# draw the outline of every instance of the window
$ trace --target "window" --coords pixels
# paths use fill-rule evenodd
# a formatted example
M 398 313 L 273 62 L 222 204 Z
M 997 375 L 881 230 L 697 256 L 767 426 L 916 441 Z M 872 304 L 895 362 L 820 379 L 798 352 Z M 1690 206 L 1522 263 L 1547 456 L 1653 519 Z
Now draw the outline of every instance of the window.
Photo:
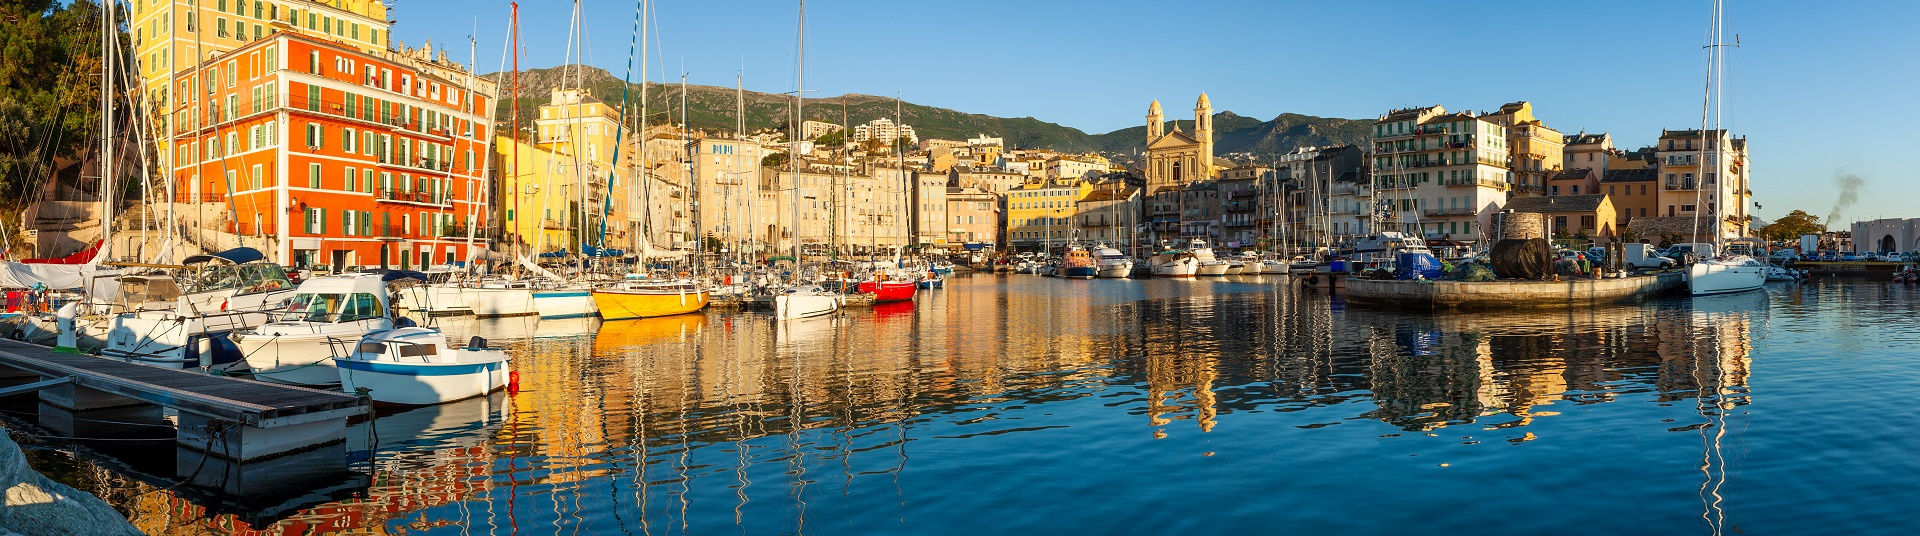
M 322 234 L 325 225 L 324 210 L 315 208 L 305 209 L 305 222 L 304 231 L 308 234 Z
M 350 154 L 356 152 L 356 143 L 358 140 L 357 132 L 351 128 L 342 128 L 342 142 L 341 147 L 343 151 Z
M 256 164 L 251 167 L 251 180 L 253 189 L 260 189 L 265 187 L 264 179 L 263 165 Z
M 343 176 L 343 187 L 345 191 L 356 191 L 356 186 L 358 182 L 358 170 L 353 167 L 346 167 Z
M 317 163 L 309 163 L 309 170 L 308 187 L 314 189 L 321 189 L 321 164 Z
M 319 148 L 324 147 L 324 131 L 322 126 L 316 123 L 306 123 L 306 136 L 305 141 L 307 146 L 313 148 Z

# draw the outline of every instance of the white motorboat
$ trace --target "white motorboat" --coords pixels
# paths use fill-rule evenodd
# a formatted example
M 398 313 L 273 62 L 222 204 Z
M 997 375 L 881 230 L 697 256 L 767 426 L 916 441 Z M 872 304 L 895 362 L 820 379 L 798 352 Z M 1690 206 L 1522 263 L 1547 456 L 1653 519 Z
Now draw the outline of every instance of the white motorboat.
M 1096 277 L 1101 278 L 1129 278 L 1134 270 L 1134 260 L 1117 249 L 1103 245 L 1095 248 L 1094 253 L 1097 262 Z
M 129 362 L 172 367 L 205 367 L 237 361 L 240 355 L 226 337 L 235 330 L 251 328 L 267 322 L 286 299 L 295 294 L 295 287 L 280 266 L 263 261 L 264 255 L 251 248 L 238 248 L 213 254 L 191 256 L 184 260 L 185 267 L 170 274 L 130 275 L 119 278 L 120 304 L 126 310 L 110 318 L 100 355 Z
M 231 337 L 243 358 L 246 369 L 231 372 L 250 372 L 254 379 L 303 386 L 330 386 L 339 381 L 331 359 L 337 350 L 371 332 L 390 329 L 410 321 L 397 321 L 390 307 L 394 292 L 390 285 L 422 277 L 418 272 L 388 271 L 381 273 L 364 273 L 321 277 L 302 282 L 278 319 L 250 330 L 236 331 Z
M 343 390 L 350 393 L 364 393 L 376 403 L 398 405 L 433 405 L 480 396 L 507 387 L 511 379 L 508 354 L 502 349 L 488 348 L 484 338 L 474 336 L 467 345 L 456 348 L 449 344 L 444 334 L 436 330 L 418 327 L 402 327 L 369 332 L 356 341 L 350 353 L 332 356 L 330 362 Z
M 1223 261 L 1228 265 L 1223 274 L 1224 275 L 1242 275 L 1246 273 L 1247 264 L 1241 260 L 1229 258 Z
M 789 288 L 773 297 L 775 317 L 781 320 L 807 318 L 832 314 L 840 309 L 845 295 L 828 291 L 818 286 Z
M 1260 258 L 1259 254 L 1251 250 L 1245 250 L 1233 259 L 1241 263 L 1242 267 L 1241 275 L 1258 275 L 1265 272 L 1265 267 Z
M 1227 261 L 1220 260 L 1215 257 L 1211 248 L 1204 240 L 1194 239 L 1189 249 L 1198 263 L 1195 274 L 1201 276 L 1214 276 L 1225 275 L 1230 266 Z
M 1770 264 L 1766 266 L 1766 281 L 1799 281 L 1804 279 L 1805 275 L 1802 271 L 1777 265 Z
M 1152 276 L 1165 277 L 1188 278 L 1195 277 L 1199 263 L 1198 259 L 1189 251 L 1176 249 L 1164 249 L 1163 251 L 1152 256 L 1149 261 Z
M 534 302 L 534 289 L 526 281 L 491 280 L 465 286 L 461 289 L 462 297 L 475 316 L 484 317 L 503 317 L 533 315 L 540 314 Z

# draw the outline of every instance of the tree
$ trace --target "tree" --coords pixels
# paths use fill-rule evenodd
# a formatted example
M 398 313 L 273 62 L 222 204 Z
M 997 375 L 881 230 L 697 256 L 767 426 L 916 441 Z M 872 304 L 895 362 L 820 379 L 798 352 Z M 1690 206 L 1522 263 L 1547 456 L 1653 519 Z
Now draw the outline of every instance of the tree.
M 817 137 L 814 141 L 818 147 L 839 147 L 845 144 L 846 140 L 846 131 L 842 129 Z
M 761 166 L 771 168 L 779 168 L 786 165 L 789 160 L 788 153 L 784 152 L 771 153 L 762 159 Z
M 1800 236 L 1806 234 L 1818 234 L 1827 230 L 1826 226 L 1818 216 L 1812 215 L 1801 210 L 1795 210 L 1777 220 L 1759 229 L 1758 233 L 1761 238 L 1774 242 L 1785 242 L 1795 240 Z
M 55 157 L 72 157 L 92 144 L 98 119 L 100 53 L 99 4 L 85 0 L 64 3 L 47 0 L 28 0 L 0 3 L 0 206 L 7 206 L 18 201 L 54 173 L 53 165 Z M 131 38 L 123 34 L 121 40 L 131 46 Z

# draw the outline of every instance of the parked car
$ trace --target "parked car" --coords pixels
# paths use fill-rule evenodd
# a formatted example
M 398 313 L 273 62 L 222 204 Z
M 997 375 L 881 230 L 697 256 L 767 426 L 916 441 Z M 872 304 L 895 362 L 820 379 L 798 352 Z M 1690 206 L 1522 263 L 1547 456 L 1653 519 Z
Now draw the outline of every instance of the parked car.
M 1598 263 L 1604 263 L 1607 256 L 1607 248 L 1596 246 L 1588 248 L 1585 253 L 1588 259 Z
M 1827 251 L 1822 254 L 1821 259 L 1822 261 L 1831 262 L 1835 262 L 1840 260 L 1838 253 L 1833 251 Z
M 1776 262 L 1788 262 L 1798 260 L 1798 256 L 1794 251 L 1786 249 L 1774 250 L 1769 254 L 1769 260 Z
M 1860 257 L 1858 253 L 1854 252 L 1846 252 L 1841 254 L 1839 260 L 1842 262 L 1856 262 L 1860 261 Z
M 1868 262 L 1876 262 L 1880 260 L 1879 253 L 1870 251 L 1860 254 L 1860 260 Z

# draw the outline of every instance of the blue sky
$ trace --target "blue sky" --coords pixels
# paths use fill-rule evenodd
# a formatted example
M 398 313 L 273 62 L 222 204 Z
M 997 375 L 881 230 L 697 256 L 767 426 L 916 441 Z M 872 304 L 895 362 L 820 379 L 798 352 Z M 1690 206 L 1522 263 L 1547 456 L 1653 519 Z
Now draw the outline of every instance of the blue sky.
M 1147 102 L 1158 97 L 1172 117 L 1187 117 L 1198 92 L 1208 91 L 1215 108 L 1265 120 L 1283 112 L 1368 119 L 1394 107 L 1440 104 L 1452 109 L 1486 110 L 1514 100 L 1531 100 L 1540 119 L 1562 132 L 1608 131 L 1626 149 L 1652 143 L 1662 129 L 1700 125 L 1707 0 L 1585 3 L 1460 1 L 1282 2 L 1023 1 L 977 0 L 966 3 L 864 0 L 818 0 L 807 5 L 807 87 L 818 97 L 850 92 L 900 96 L 912 102 L 998 116 L 1032 117 L 1097 133 L 1142 124 Z M 1795 208 L 1825 216 L 1837 199 L 1836 173 L 1852 173 L 1865 179 L 1858 203 L 1839 218 L 1920 217 L 1920 182 L 1904 159 L 1919 142 L 1898 132 L 1920 123 L 1915 87 L 1920 81 L 1920 2 L 1728 1 L 1728 28 L 1744 45 L 1729 57 L 1724 124 L 1751 139 L 1758 216 L 1769 220 Z M 683 61 L 691 83 L 731 86 L 743 66 L 747 89 L 779 93 L 793 89 L 796 2 L 696 2 L 662 0 L 655 7 L 658 30 L 652 79 L 678 78 Z M 480 72 L 497 70 L 502 56 L 508 9 L 505 1 L 407 0 L 393 8 L 394 36 L 413 47 L 430 38 L 464 60 L 467 36 L 477 37 Z M 636 3 L 631 1 L 585 0 L 588 63 L 623 75 Z M 563 63 L 571 3 L 529 0 L 521 5 L 522 68 Z

